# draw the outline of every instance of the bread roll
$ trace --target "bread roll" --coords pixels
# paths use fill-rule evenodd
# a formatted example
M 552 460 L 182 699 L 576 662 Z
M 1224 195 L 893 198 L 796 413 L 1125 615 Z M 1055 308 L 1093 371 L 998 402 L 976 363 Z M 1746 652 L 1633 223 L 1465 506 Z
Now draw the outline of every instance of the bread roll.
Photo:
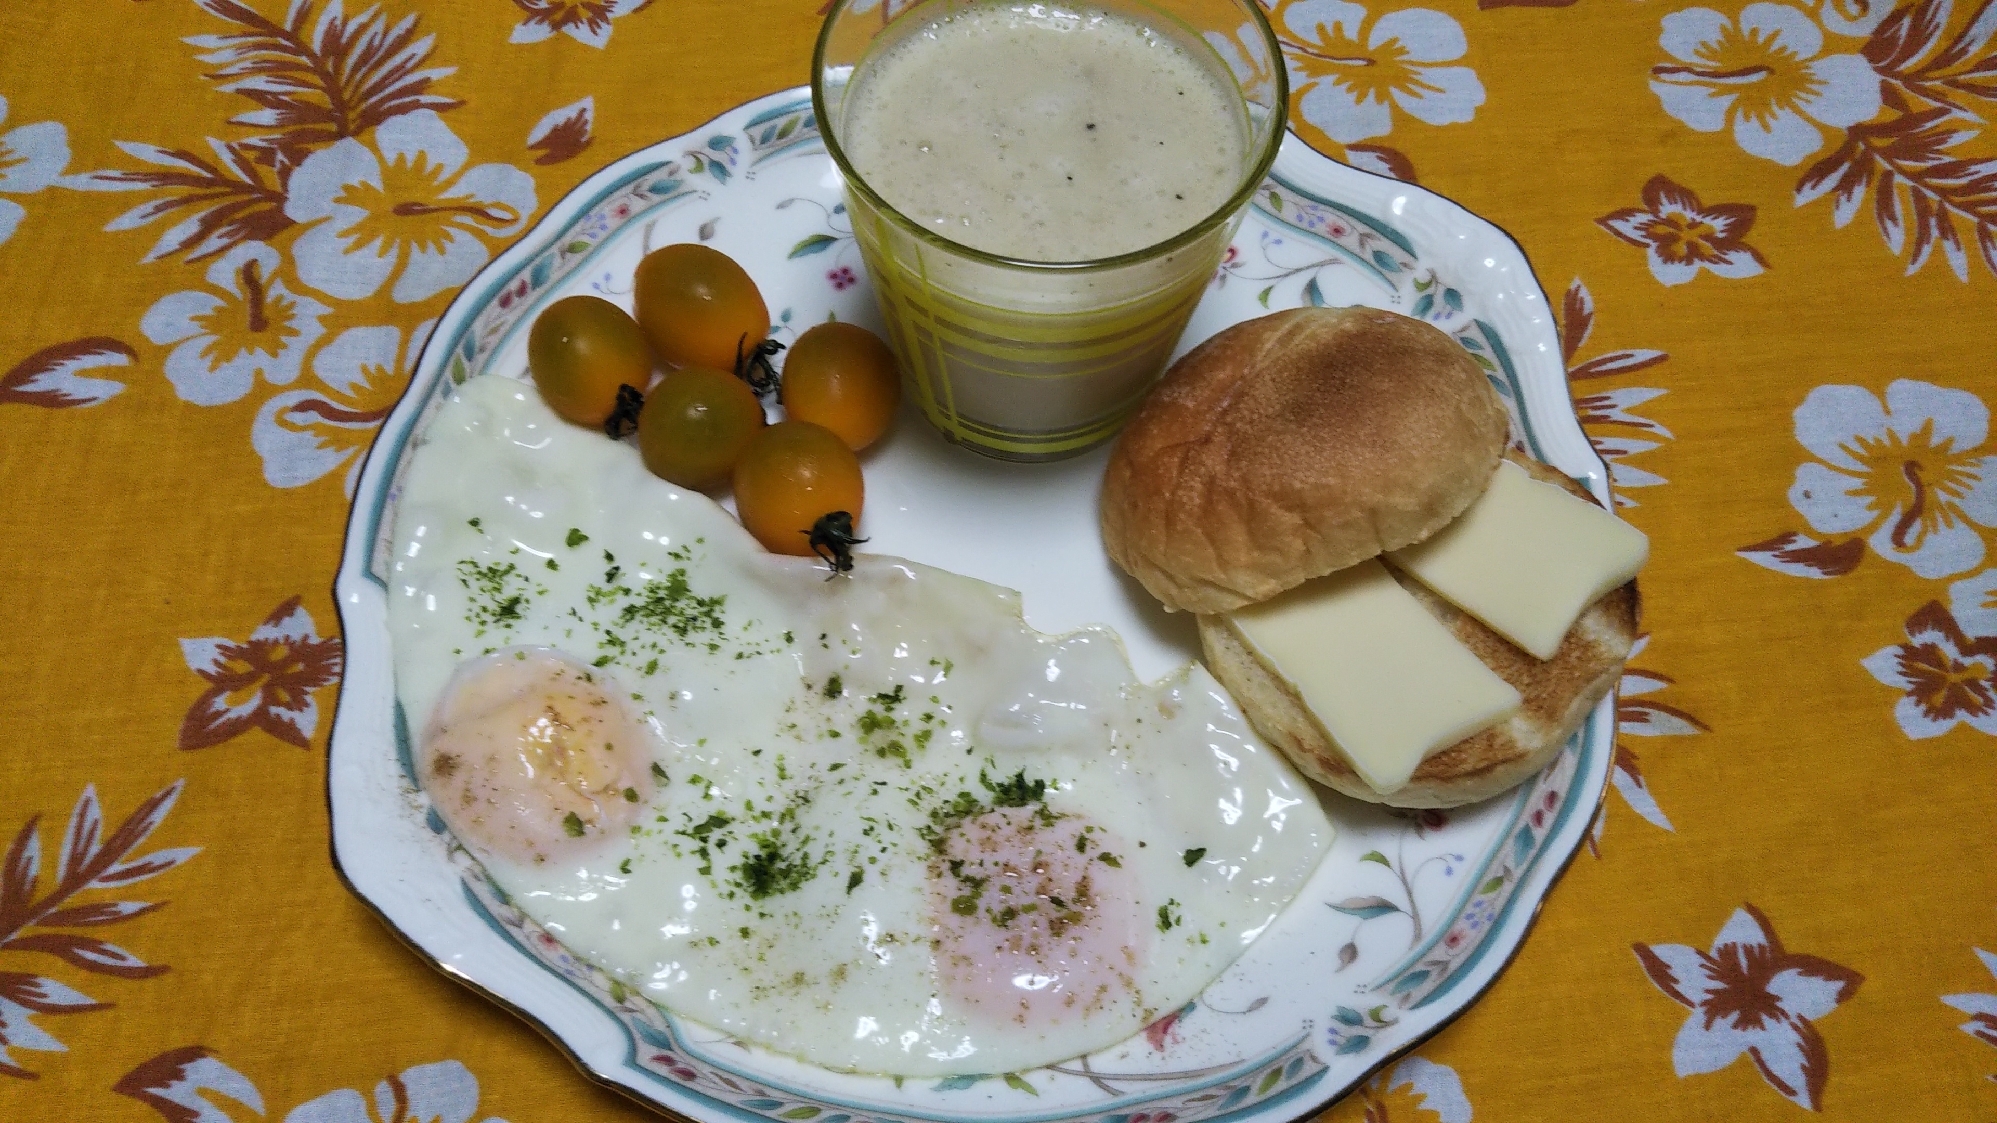
M 1639 602 L 1634 580 L 1612 591 L 1589 607 L 1569 630 L 1552 660 L 1540 661 L 1391 566 L 1394 577 L 1486 665 L 1520 692 L 1524 703 L 1514 716 L 1432 754 L 1419 765 L 1408 784 L 1387 797 L 1373 790 L 1359 776 L 1288 682 L 1266 667 L 1223 615 L 1201 615 L 1198 626 L 1209 671 L 1230 691 L 1259 734 L 1282 751 L 1307 777 L 1357 799 L 1403 807 L 1450 807 L 1489 798 L 1525 780 L 1550 761 L 1603 697 L 1614 689 L 1637 634 Z M 1511 456 L 1537 479 L 1557 485 L 1592 502 L 1594 498 L 1560 472 L 1515 453 Z
M 1452 520 L 1485 490 L 1506 445 L 1509 418 L 1483 371 L 1454 340 L 1422 321 L 1369 308 L 1298 308 L 1228 327 L 1183 357 L 1161 380 L 1120 436 L 1105 472 L 1101 508 L 1103 538 L 1110 556 L 1169 608 L 1211 615 L 1265 600 L 1299 583 L 1422 540 Z

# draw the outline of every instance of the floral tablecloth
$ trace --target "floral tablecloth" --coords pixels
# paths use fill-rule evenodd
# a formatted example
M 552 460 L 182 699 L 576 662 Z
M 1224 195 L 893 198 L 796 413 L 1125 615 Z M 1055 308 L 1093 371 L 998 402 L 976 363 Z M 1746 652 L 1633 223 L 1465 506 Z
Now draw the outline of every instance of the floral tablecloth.
M 1335 1120 L 1748 1119 L 1997 1120 L 1997 434 L 1997 4 L 1989 0 L 1722 0 L 1281 0 L 1272 11 L 1293 81 L 1293 128 L 1327 154 L 1446 193 L 1514 234 L 1557 306 L 1576 408 L 1614 474 L 1624 515 L 1652 536 L 1643 643 L 1623 680 L 1613 793 L 1510 972 L 1467 1015 L 1329 1110 Z M 530 1027 L 430 970 L 344 889 L 329 863 L 324 749 L 343 667 L 330 588 L 357 466 L 455 288 L 596 166 L 806 76 L 818 0 L 385 0 L 377 7 L 273 0 L 13 1 L 0 24 L 0 536 L 0 729 L 0 1120 L 539 1121 L 652 1117 L 583 1077 Z

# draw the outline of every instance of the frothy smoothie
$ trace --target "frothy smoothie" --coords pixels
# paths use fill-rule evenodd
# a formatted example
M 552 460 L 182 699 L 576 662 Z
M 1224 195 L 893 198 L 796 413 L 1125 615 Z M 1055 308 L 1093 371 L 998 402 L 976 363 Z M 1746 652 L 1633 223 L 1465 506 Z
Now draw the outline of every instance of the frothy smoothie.
M 1007 257 L 1050 262 L 1093 260 L 1145 249 L 1193 226 L 1221 208 L 1240 183 L 1248 129 L 1239 89 L 1201 41 L 1176 37 L 1126 17 L 1095 9 L 995 4 L 966 8 L 936 19 L 870 53 L 854 76 L 842 113 L 842 143 L 854 169 L 890 205 L 920 225 L 961 245 Z

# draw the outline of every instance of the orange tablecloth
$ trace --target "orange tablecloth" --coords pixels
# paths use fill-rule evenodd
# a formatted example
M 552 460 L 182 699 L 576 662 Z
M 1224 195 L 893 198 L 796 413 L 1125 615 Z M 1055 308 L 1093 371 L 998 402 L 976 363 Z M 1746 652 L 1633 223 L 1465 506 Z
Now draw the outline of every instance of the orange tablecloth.
M 1508 974 L 1467 1015 L 1332 1110 L 1332 1119 L 1788 1119 L 1997 1120 L 1997 434 L 1997 123 L 1997 7 L 1987 0 L 1620 3 L 1616 0 L 1282 0 L 1272 14 L 1286 41 L 1296 131 L 1326 152 L 1449 194 L 1518 238 L 1561 313 L 1575 400 L 1654 556 L 1644 583 L 1648 639 L 1624 680 L 1618 771 L 1600 821 Z M 0 1114 L 6 1120 L 645 1119 L 647 1112 L 591 1084 L 529 1027 L 433 972 L 341 887 L 328 862 L 324 750 L 342 667 L 330 588 L 356 466 L 454 288 L 591 169 L 764 92 L 804 82 L 818 0 L 386 0 L 378 9 L 248 0 L 9 4 L 0 27 L 0 433 L 0 645 L 7 749 L 0 763 Z M 392 255 L 357 261 L 337 250 L 338 207 L 360 207 Z

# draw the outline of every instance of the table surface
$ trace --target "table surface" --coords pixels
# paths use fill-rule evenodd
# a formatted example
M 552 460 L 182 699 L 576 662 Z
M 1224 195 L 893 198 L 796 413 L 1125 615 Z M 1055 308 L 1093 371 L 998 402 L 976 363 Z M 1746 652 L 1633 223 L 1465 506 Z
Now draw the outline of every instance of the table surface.
M 1997 372 L 1997 7 L 1988 1 L 1622 4 L 1606 0 L 1282 0 L 1273 10 L 1291 72 L 1293 128 L 1321 151 L 1449 195 L 1516 236 L 1558 307 L 1577 408 L 1654 552 L 1643 582 L 1647 639 L 1623 680 L 1615 783 L 1596 826 L 1507 975 L 1461 1019 L 1329 1111 L 1338 1120 L 1637 1118 L 1997 1119 L 1997 442 L 1988 429 Z M 545 0 L 285 6 L 273 0 L 8 5 L 0 38 L 0 495 L 0 727 L 15 730 L 0 776 L 0 1118 L 11 1120 L 639 1120 L 654 1116 L 586 1080 L 530 1027 L 429 969 L 340 884 L 328 861 L 324 752 L 342 667 L 331 587 L 356 466 L 406 381 L 419 338 L 462 282 L 581 178 L 615 157 L 806 77 L 819 0 Z M 347 255 L 334 230 L 372 222 L 406 252 Z

